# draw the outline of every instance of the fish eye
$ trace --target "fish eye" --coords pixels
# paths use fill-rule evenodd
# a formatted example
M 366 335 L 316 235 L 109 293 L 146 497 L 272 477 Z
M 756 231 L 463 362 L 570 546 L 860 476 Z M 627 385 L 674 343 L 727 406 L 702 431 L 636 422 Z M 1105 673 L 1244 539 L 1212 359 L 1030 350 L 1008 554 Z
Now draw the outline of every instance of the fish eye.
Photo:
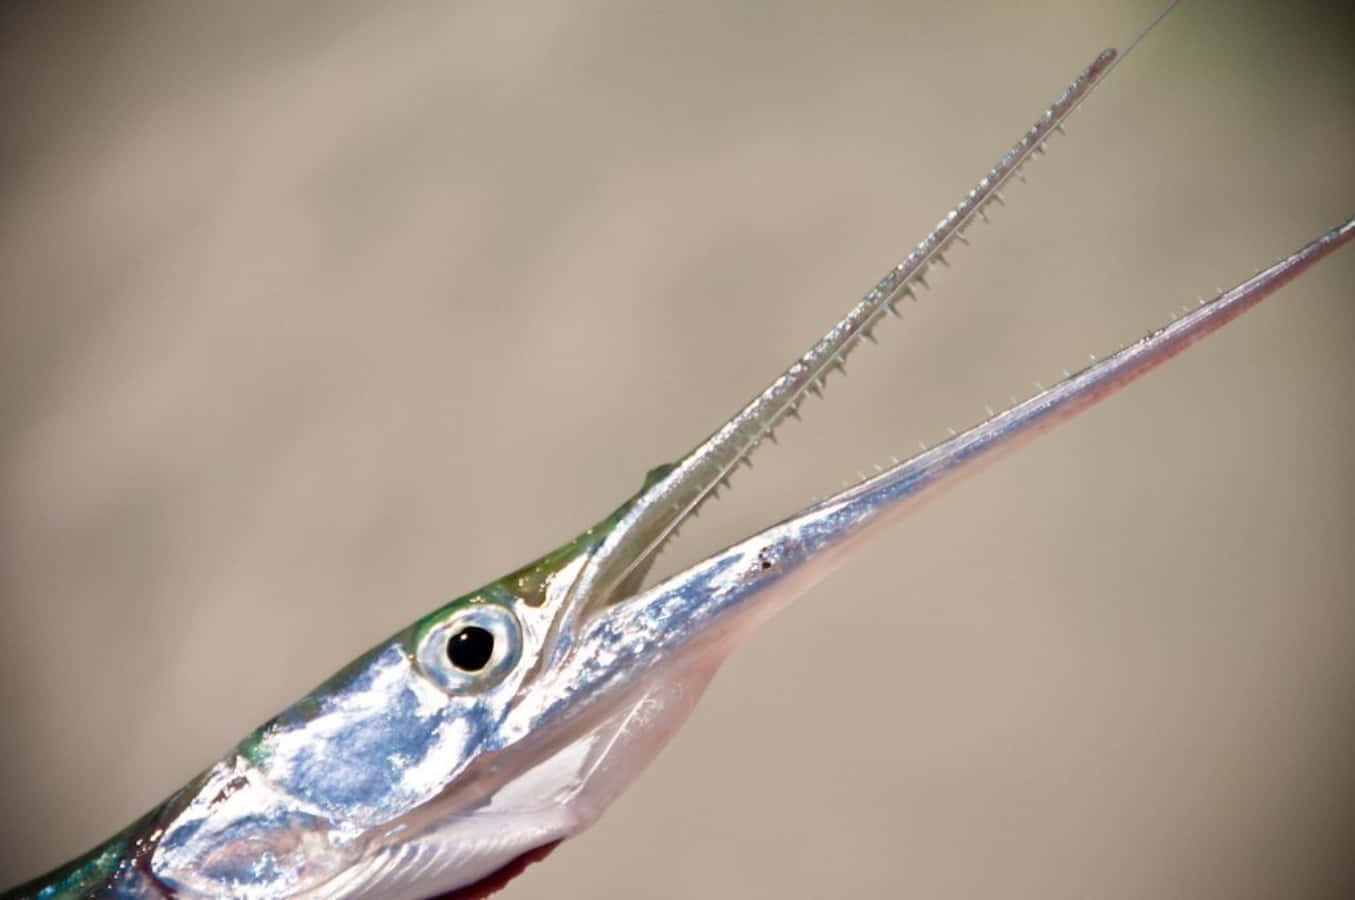
M 505 607 L 494 603 L 481 603 L 464 607 L 431 628 L 423 635 L 416 654 L 420 667 L 445 690 L 455 693 L 475 692 L 496 684 L 510 671 L 521 655 L 521 628 L 514 614 Z
M 495 647 L 495 639 L 493 633 L 477 625 L 467 625 L 452 635 L 447 641 L 447 654 L 451 663 L 459 669 L 469 672 L 476 672 L 482 670 L 492 657 Z

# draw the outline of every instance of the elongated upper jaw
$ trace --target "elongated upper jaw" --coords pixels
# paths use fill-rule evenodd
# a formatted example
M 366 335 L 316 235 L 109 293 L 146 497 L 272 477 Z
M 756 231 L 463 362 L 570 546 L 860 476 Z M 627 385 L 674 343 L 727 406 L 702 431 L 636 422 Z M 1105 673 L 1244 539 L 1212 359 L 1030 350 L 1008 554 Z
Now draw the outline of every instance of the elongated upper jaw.
M 741 462 L 750 465 L 750 455 L 786 417 L 796 417 L 806 394 L 820 394 L 830 372 L 843 371 L 846 358 L 864 340 L 874 341 L 873 332 L 885 315 L 898 315 L 897 304 L 927 286 L 927 273 L 945 261 L 956 243 L 967 244 L 966 232 L 976 220 L 987 221 L 989 207 L 1004 200 L 1001 190 L 1012 177 L 1024 180 L 1023 167 L 1042 152 L 1049 138 L 1115 63 L 1117 52 L 1108 49 L 1097 56 L 965 196 L 902 261 L 890 269 L 861 300 L 820 339 L 744 407 L 675 465 L 654 469 L 644 488 L 616 513 L 572 585 L 552 643 L 563 649 L 587 612 L 633 594 L 665 541 L 708 499 L 715 497 Z

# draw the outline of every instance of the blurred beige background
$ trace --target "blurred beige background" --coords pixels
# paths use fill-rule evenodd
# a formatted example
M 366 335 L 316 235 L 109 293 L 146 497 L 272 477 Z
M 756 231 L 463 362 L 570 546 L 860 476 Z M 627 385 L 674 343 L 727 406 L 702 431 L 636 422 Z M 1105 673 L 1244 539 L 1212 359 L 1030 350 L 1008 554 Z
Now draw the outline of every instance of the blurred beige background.
M 4 15 L 0 431 L 0 884 L 37 874 L 120 828 L 334 668 L 417 615 L 567 539 L 636 488 L 645 470 L 686 450 L 799 352 L 935 222 L 1102 46 L 1128 41 L 1157 4 L 671 4 L 132 4 L 11 7 Z M 1350 847 L 1355 815 L 1355 471 L 1355 253 L 1349 250 L 1165 370 L 946 494 L 762 631 L 732 659 L 683 733 L 599 825 L 514 883 L 505 898 L 616 897 L 1234 898 L 1340 896 L 1355 883 Z M 1355 105 L 1350 14 L 1284 4 L 1187 3 L 1112 76 L 932 291 L 853 366 L 662 561 L 669 572 L 884 461 L 1115 347 L 1355 212 Z M 817 649 L 826 633 L 854 648 L 826 665 Z

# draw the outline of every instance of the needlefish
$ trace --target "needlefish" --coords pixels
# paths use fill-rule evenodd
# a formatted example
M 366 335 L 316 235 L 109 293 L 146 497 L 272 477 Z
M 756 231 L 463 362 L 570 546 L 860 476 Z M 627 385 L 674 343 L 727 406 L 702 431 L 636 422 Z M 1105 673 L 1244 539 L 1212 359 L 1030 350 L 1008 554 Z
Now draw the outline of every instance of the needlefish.
M 661 548 L 802 403 L 917 288 L 981 219 L 1116 61 L 1115 50 L 1103 51 L 914 249 L 770 385 L 678 462 L 651 470 L 636 493 L 577 537 L 503 577 L 452 600 L 358 657 L 305 697 L 258 728 L 189 783 L 117 835 L 66 865 L 4 893 L 3 898 L 136 897 L 483 898 L 564 839 L 588 827 L 646 766 L 682 724 L 727 654 L 758 625 L 799 596 L 941 485 L 1110 395 L 1241 314 L 1355 237 L 1355 219 L 1347 220 L 1286 257 L 1120 350 L 902 462 L 820 501 L 646 589 L 642 583 Z

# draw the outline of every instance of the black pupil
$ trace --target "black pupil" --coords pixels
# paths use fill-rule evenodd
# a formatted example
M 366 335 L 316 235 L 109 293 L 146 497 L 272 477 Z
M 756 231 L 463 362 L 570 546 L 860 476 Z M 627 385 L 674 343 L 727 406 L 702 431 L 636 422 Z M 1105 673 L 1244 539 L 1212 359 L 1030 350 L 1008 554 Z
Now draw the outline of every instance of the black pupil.
M 447 647 L 448 658 L 456 667 L 465 671 L 474 672 L 481 670 L 491 659 L 494 648 L 494 638 L 491 632 L 478 626 L 467 626 L 456 633 L 449 639 Z

